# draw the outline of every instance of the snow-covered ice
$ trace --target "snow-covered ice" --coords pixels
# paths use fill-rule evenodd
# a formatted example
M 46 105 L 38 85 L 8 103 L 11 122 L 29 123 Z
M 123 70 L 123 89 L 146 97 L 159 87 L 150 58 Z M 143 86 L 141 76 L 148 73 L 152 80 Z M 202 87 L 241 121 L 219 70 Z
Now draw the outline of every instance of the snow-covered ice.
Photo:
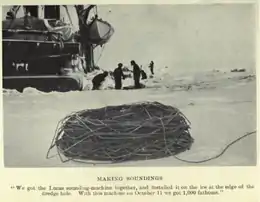
M 188 75 L 181 77 L 172 78 L 171 80 L 162 80 L 160 75 L 146 82 L 147 88 L 140 90 L 114 90 L 108 89 L 105 82 L 103 90 L 97 91 L 89 91 L 61 93 L 55 92 L 47 93 L 43 93 L 33 89 L 26 89 L 24 93 L 20 93 L 12 90 L 3 90 L 4 108 L 4 156 L 5 166 L 14 167 L 85 166 L 93 166 L 93 164 L 85 164 L 72 162 L 62 163 L 58 156 L 51 159 L 46 159 L 46 154 L 54 134 L 57 125 L 60 120 L 72 112 L 86 109 L 102 107 L 108 105 L 116 105 L 142 101 L 156 101 L 166 104 L 172 105 L 180 109 L 191 122 L 191 135 L 194 137 L 195 141 L 190 150 L 179 155 L 180 158 L 193 161 L 205 159 L 216 155 L 221 152 L 228 143 L 248 132 L 256 130 L 256 83 L 254 74 L 249 72 L 237 73 L 208 71 L 197 75 L 194 79 Z M 251 135 L 232 146 L 220 158 L 201 164 L 190 164 L 179 161 L 172 157 L 155 160 L 122 163 L 117 165 L 124 166 L 193 166 L 208 165 L 215 166 L 219 165 L 228 166 L 256 165 L 256 135 Z M 115 166 L 118 164 L 110 164 L 98 166 Z

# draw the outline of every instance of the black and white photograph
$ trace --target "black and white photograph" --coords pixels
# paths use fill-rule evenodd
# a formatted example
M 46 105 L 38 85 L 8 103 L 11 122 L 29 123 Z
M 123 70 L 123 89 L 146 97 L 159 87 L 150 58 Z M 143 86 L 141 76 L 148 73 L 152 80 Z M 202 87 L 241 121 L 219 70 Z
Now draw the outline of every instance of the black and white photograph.
M 256 166 L 257 160 L 256 104 L 256 54 L 257 6 L 252 3 L 206 4 L 123 4 L 47 5 L 2 5 L 2 70 L 4 166 L 8 168 L 89 167 L 147 167 L 234 166 Z

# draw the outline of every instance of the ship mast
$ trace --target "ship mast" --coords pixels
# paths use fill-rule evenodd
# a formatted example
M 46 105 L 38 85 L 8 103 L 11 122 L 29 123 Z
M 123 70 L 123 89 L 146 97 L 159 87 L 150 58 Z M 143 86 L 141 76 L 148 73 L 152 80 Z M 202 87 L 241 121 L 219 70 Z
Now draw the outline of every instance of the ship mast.
M 96 6 L 97 5 L 89 5 L 85 10 L 84 5 L 75 5 L 75 6 L 77 13 L 79 22 L 79 27 L 80 41 L 82 48 L 83 55 L 85 56 L 85 61 L 86 65 L 85 69 L 85 73 L 91 72 L 93 70 L 94 64 L 94 50 L 93 45 L 89 42 L 88 37 L 89 33 L 88 32 L 87 18 L 88 20 L 90 10 Z

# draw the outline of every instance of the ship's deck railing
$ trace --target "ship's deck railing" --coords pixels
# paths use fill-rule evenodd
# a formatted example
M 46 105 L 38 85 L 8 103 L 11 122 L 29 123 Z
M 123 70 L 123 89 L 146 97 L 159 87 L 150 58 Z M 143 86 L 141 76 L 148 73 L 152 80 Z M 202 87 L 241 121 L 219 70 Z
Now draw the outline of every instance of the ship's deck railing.
M 43 34 L 55 34 L 62 35 L 62 33 L 60 32 L 44 31 L 40 30 L 31 30 L 15 29 L 5 29 L 1 30 L 4 32 L 8 32 L 21 33 L 28 33 Z
M 62 33 L 60 32 L 47 31 L 37 30 L 31 30 L 15 29 L 2 29 L 3 37 L 4 39 L 4 33 L 14 33 L 29 34 L 45 35 L 51 36 L 49 35 L 54 35 L 58 36 L 59 40 L 62 36 Z

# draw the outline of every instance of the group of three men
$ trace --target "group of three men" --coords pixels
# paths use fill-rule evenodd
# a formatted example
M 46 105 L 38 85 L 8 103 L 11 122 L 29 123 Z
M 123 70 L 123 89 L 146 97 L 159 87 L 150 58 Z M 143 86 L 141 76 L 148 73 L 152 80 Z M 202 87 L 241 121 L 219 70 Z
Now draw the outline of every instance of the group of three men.
M 133 68 L 133 70 L 134 88 L 138 89 L 141 88 L 140 80 L 141 74 L 145 74 L 145 78 L 147 78 L 145 73 L 133 59 L 130 63 Z M 115 83 L 115 89 L 121 89 L 122 87 L 122 79 L 125 79 L 126 77 L 123 73 L 123 64 L 121 63 L 119 63 L 117 68 L 114 70 L 113 75 Z M 94 77 L 92 81 L 93 85 L 92 91 L 93 90 L 98 90 L 101 85 L 104 81 L 107 76 L 108 76 L 108 72 L 106 70 L 105 72 L 98 75 Z M 153 69 L 154 64 L 152 60 L 149 66 L 152 74 L 152 75 L 154 74 Z

